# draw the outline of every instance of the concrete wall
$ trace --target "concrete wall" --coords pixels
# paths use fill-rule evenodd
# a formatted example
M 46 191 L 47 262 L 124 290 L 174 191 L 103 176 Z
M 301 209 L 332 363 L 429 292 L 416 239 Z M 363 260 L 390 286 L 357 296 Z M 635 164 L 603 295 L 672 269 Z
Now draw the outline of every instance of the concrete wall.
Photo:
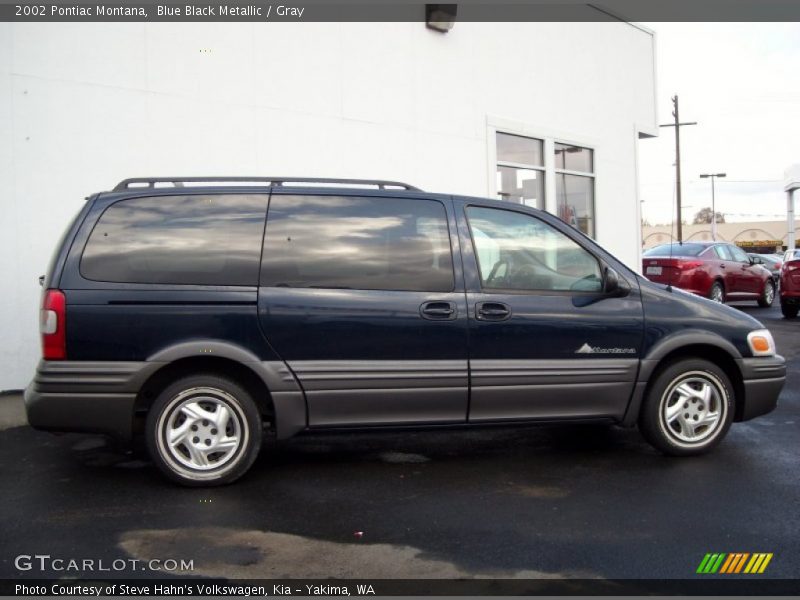
M 0 279 L 4 284 L 0 324 L 0 389 L 24 387 L 31 376 L 39 353 L 37 331 L 38 283 L 60 234 L 87 194 L 109 188 L 125 177 L 147 175 L 294 175 L 404 179 L 427 190 L 480 195 L 492 193 L 490 122 L 594 147 L 596 164 L 597 239 L 629 264 L 639 265 L 640 235 L 636 177 L 636 131 L 656 133 L 653 35 L 627 23 L 590 24 L 458 23 L 448 35 L 432 32 L 419 23 L 377 24 L 1 24 L 0 32 Z

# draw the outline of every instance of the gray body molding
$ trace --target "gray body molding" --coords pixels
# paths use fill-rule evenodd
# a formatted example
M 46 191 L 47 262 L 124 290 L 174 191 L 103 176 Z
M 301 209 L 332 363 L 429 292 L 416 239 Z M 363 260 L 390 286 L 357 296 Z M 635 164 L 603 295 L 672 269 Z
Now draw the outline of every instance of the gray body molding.
M 635 380 L 639 362 L 637 358 L 593 358 L 589 359 L 515 360 L 474 360 L 470 361 L 472 381 L 469 421 L 526 419 L 603 418 L 621 419 L 628 405 Z
M 395 425 L 409 423 L 466 423 L 468 395 L 468 366 L 466 360 L 396 361 L 294 361 L 289 364 L 305 390 L 308 402 L 310 427 L 323 427 L 360 425 Z

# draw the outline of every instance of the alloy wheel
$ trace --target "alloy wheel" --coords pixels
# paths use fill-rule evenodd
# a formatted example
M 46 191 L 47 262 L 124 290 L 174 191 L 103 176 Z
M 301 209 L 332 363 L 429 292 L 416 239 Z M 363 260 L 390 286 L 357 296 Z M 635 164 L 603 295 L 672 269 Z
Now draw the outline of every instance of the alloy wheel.
M 680 375 L 669 385 L 661 400 L 660 418 L 662 429 L 677 443 L 683 445 L 697 445 L 713 438 L 725 421 L 728 404 L 724 387 L 712 374 L 704 372 L 693 372 Z
M 198 387 L 182 391 L 169 402 L 158 421 L 158 443 L 161 456 L 177 470 L 187 473 L 205 473 L 224 470 L 241 450 L 248 436 L 247 423 L 237 402 L 231 395 L 220 389 L 208 387 Z

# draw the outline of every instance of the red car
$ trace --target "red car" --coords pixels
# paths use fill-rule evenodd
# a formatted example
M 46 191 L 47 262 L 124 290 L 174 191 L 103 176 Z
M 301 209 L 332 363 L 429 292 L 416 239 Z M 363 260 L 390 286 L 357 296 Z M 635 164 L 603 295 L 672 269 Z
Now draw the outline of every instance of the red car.
M 792 319 L 797 317 L 800 306 L 800 250 L 788 250 L 784 256 L 783 263 L 780 274 L 780 295 L 781 309 L 784 316 L 788 319 Z
M 770 307 L 775 297 L 776 286 L 769 271 L 756 263 L 740 248 L 732 244 L 721 242 L 687 242 L 660 245 L 644 252 L 642 269 L 645 276 L 650 280 L 658 283 L 669 284 L 720 303 L 737 300 L 757 300 L 759 306 Z M 800 272 L 797 279 L 800 291 Z

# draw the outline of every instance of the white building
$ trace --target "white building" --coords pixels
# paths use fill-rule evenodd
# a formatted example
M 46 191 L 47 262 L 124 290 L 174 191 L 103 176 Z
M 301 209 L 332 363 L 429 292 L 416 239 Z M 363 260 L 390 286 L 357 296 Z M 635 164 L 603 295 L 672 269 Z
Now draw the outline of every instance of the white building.
M 0 390 L 25 387 L 38 359 L 38 276 L 43 273 L 59 236 L 88 194 L 109 189 L 124 177 L 168 175 L 278 175 L 398 179 L 430 191 L 520 198 L 569 219 L 634 268 L 638 267 L 641 242 L 637 176 L 637 139 L 657 134 L 653 32 L 629 23 L 457 23 L 448 34 L 437 33 L 418 23 L 66 24 L 0 23 L 0 275 L 4 290 L 0 320 Z

